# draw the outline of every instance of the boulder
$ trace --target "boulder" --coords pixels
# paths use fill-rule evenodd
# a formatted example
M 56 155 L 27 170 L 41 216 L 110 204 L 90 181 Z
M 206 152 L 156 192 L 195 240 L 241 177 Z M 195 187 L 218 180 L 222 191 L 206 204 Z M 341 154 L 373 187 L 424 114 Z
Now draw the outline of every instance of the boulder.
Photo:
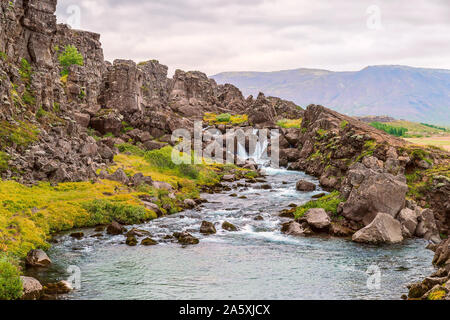
M 128 237 L 133 236 L 138 237 L 142 237 L 150 235 L 150 232 L 146 231 L 147 230 L 142 230 L 134 228 L 131 229 L 131 230 L 126 233 L 127 238 Z
M 303 236 L 306 234 L 305 233 L 300 223 L 294 221 L 290 221 L 283 224 L 282 227 L 281 232 L 287 235 L 296 236 Z
M 76 233 L 72 233 L 71 232 L 70 237 L 74 238 L 78 240 L 82 239 L 84 237 L 84 233 L 82 232 L 74 232 Z
M 49 266 L 52 262 L 45 252 L 42 250 L 38 249 L 36 250 L 32 250 L 27 254 L 26 261 L 26 265 L 32 267 L 45 267 Z
M 383 212 L 395 218 L 405 205 L 405 197 L 409 187 L 406 184 L 406 180 L 404 176 L 394 176 L 388 173 L 380 173 L 366 169 L 369 171 L 361 172 L 354 171 L 348 174 L 346 181 L 350 179 L 352 187 L 351 193 L 342 208 L 342 215 L 346 218 L 358 222 L 363 222 L 366 226 L 370 223 L 378 212 Z
M 330 225 L 329 232 L 330 234 L 337 237 L 350 237 L 355 233 L 353 230 L 338 223 L 333 223 Z
M 437 246 L 433 260 L 433 264 L 437 266 L 450 266 L 450 239 L 448 239 L 443 241 Z
M 415 211 L 411 210 L 412 209 L 404 208 L 399 214 L 397 218 L 397 220 L 401 223 L 402 227 L 402 233 L 405 238 L 409 238 L 415 235 L 416 230 L 418 223 L 417 217 Z
M 324 230 L 329 228 L 331 224 L 331 221 L 324 209 L 318 208 L 314 208 L 316 209 L 311 209 L 306 212 L 304 216 L 304 219 L 305 217 L 307 223 L 314 229 L 319 230 Z
M 21 299 L 24 300 L 39 300 L 42 294 L 43 290 L 43 288 L 40 282 L 36 279 L 31 277 L 22 276 L 19 278 L 21 278 L 23 289 L 23 295 Z
M 201 226 L 200 229 L 200 233 L 205 234 L 214 234 L 216 233 L 216 229 L 213 223 L 207 221 L 203 221 Z
M 141 241 L 141 245 L 146 246 L 150 246 L 157 245 L 158 243 L 158 242 L 150 238 L 146 238 Z
M 378 213 L 373 221 L 369 225 L 355 233 L 352 238 L 353 241 L 363 243 L 371 243 L 375 244 L 386 243 L 397 243 L 403 241 L 402 231 L 402 227 L 399 221 L 395 220 L 391 215 L 384 213 Z
M 235 181 L 236 179 L 235 175 L 224 175 L 222 178 L 223 181 L 230 182 Z
M 66 294 L 72 291 L 73 289 L 72 285 L 67 281 L 63 280 L 56 283 L 50 283 L 45 286 L 44 291 L 45 294 L 51 295 Z
M 301 180 L 297 182 L 296 186 L 296 190 L 300 191 L 311 192 L 315 190 L 316 190 L 316 188 L 315 184 L 305 180 Z
M 152 185 L 153 181 L 151 177 L 147 176 L 145 176 L 141 173 L 137 173 L 129 179 L 130 183 L 135 187 L 137 187 L 143 184 Z
M 435 243 L 439 243 L 441 241 L 439 233 L 433 211 L 429 209 L 426 209 L 421 211 L 418 217 L 419 222 L 416 231 L 416 236 L 422 237 Z
M 194 200 L 190 199 L 185 199 L 183 202 L 186 207 L 189 208 L 195 208 L 196 206 L 196 202 Z
M 222 229 L 232 232 L 238 231 L 238 228 L 234 225 L 226 221 L 222 223 Z
M 185 245 L 195 245 L 199 243 L 199 239 L 196 238 L 189 233 L 187 232 L 184 232 L 180 233 L 174 233 L 173 236 L 177 239 L 180 244 Z
M 131 235 L 132 236 L 127 236 L 126 243 L 129 246 L 136 246 L 137 244 L 137 240 L 135 236 Z
M 119 168 L 113 174 L 109 175 L 108 179 L 114 181 L 127 185 L 129 183 L 129 179 L 125 172 L 124 173 L 123 169 Z
M 107 234 L 114 235 L 116 235 L 123 234 L 126 230 L 122 225 L 115 221 L 114 221 L 109 225 L 107 227 Z

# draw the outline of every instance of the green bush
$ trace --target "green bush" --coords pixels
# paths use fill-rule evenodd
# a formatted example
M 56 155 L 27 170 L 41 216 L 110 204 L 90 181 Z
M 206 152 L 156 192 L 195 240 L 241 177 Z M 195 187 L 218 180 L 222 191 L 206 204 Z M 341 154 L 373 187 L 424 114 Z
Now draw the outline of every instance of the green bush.
M 334 215 L 338 214 L 337 213 L 337 208 L 340 203 L 344 201 L 340 196 L 340 193 L 337 190 L 319 199 L 307 202 L 307 203 L 299 207 L 297 207 L 295 215 L 296 218 L 300 218 L 304 216 L 304 215 L 309 209 L 318 208 L 323 208 L 326 212 L 330 212 Z
M 129 153 L 133 155 L 140 156 L 144 156 L 146 152 L 142 149 L 137 146 L 134 145 L 129 143 L 123 143 L 125 144 L 116 145 L 116 146 L 122 154 L 123 153 Z
M 121 203 L 117 203 L 107 200 L 96 200 L 83 204 L 83 208 L 91 215 L 90 219 L 90 223 L 92 226 L 109 223 L 114 220 L 120 223 L 125 224 L 138 224 L 150 219 L 152 217 L 149 213 L 145 208 L 138 206 Z
M 77 65 L 82 66 L 84 65 L 84 60 L 82 54 L 80 54 L 75 46 L 71 45 L 67 45 L 64 49 L 64 52 L 59 55 L 58 59 L 60 64 L 63 68 L 61 72 L 61 76 L 65 76 L 69 74 L 68 68 L 73 65 Z
M 7 170 L 9 166 L 8 163 L 9 159 L 9 155 L 4 152 L 1 152 L 0 150 L 0 172 L 6 171 Z
M 216 120 L 219 122 L 230 122 L 231 120 L 231 114 L 227 113 L 223 113 L 225 114 L 221 114 L 216 117 Z
M 161 169 L 174 169 L 176 168 L 176 164 L 172 161 L 172 147 L 167 146 L 158 150 L 154 150 L 150 151 L 145 154 L 145 159 L 152 165 Z
M 0 300 L 14 300 L 19 299 L 22 295 L 22 282 L 20 278 L 20 272 L 16 262 L 12 259 L 5 255 L 0 255 Z
M 19 74 L 22 80 L 23 81 L 27 83 L 31 80 L 32 70 L 32 68 L 30 64 L 27 59 L 23 58 L 21 60 L 21 66 L 19 70 Z

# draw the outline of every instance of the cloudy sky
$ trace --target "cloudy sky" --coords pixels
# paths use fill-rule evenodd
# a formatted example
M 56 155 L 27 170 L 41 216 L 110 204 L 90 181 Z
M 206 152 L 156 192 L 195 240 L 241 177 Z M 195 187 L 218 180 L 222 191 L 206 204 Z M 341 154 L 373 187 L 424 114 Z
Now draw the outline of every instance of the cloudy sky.
M 368 65 L 389 64 L 401 64 L 414 66 L 450 69 L 450 0 L 444 0 L 59 0 L 57 14 L 59 23 L 70 23 L 74 27 L 100 33 L 106 59 L 126 58 L 138 61 L 156 59 L 170 67 L 170 73 L 176 69 L 199 70 L 211 75 L 225 71 L 270 71 L 300 68 L 319 68 L 337 71 L 361 69 Z

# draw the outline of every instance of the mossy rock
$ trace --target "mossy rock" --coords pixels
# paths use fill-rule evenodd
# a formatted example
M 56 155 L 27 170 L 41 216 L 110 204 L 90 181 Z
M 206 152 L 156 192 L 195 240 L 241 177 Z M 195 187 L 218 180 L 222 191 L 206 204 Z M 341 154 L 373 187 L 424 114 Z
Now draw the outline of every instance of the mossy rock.
M 157 245 L 158 243 L 158 242 L 150 238 L 146 238 L 141 241 L 141 245 L 146 246 L 150 246 Z
M 128 236 L 126 240 L 126 244 L 129 246 L 135 246 L 137 245 L 137 241 L 136 237 L 132 236 Z
M 226 221 L 222 224 L 222 229 L 232 232 L 238 231 L 238 228 L 234 225 Z

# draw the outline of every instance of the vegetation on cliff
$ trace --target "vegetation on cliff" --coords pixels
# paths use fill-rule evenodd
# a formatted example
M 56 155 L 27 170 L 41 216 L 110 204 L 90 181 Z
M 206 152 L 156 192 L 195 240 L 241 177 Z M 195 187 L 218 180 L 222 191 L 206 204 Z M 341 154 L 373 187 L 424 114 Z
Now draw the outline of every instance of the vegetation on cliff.
M 73 65 L 77 65 L 82 66 L 84 65 L 84 61 L 83 57 L 78 51 L 76 47 L 72 45 L 68 45 L 64 47 L 64 52 L 61 53 L 58 57 L 59 62 L 62 68 L 63 68 L 61 72 L 61 76 L 67 76 L 69 72 L 68 68 Z
M 238 115 L 240 114 L 234 115 L 227 113 L 221 114 L 209 113 L 205 113 L 203 120 L 211 125 L 223 124 L 236 125 L 241 125 L 247 122 L 248 122 L 248 115 L 244 114 Z
M 340 194 L 337 190 L 331 193 L 316 200 L 309 201 L 309 202 L 296 208 L 295 219 L 303 217 L 306 212 L 311 209 L 316 208 L 322 208 L 327 212 L 331 213 L 336 216 L 337 210 L 339 204 L 345 200 L 341 198 Z

